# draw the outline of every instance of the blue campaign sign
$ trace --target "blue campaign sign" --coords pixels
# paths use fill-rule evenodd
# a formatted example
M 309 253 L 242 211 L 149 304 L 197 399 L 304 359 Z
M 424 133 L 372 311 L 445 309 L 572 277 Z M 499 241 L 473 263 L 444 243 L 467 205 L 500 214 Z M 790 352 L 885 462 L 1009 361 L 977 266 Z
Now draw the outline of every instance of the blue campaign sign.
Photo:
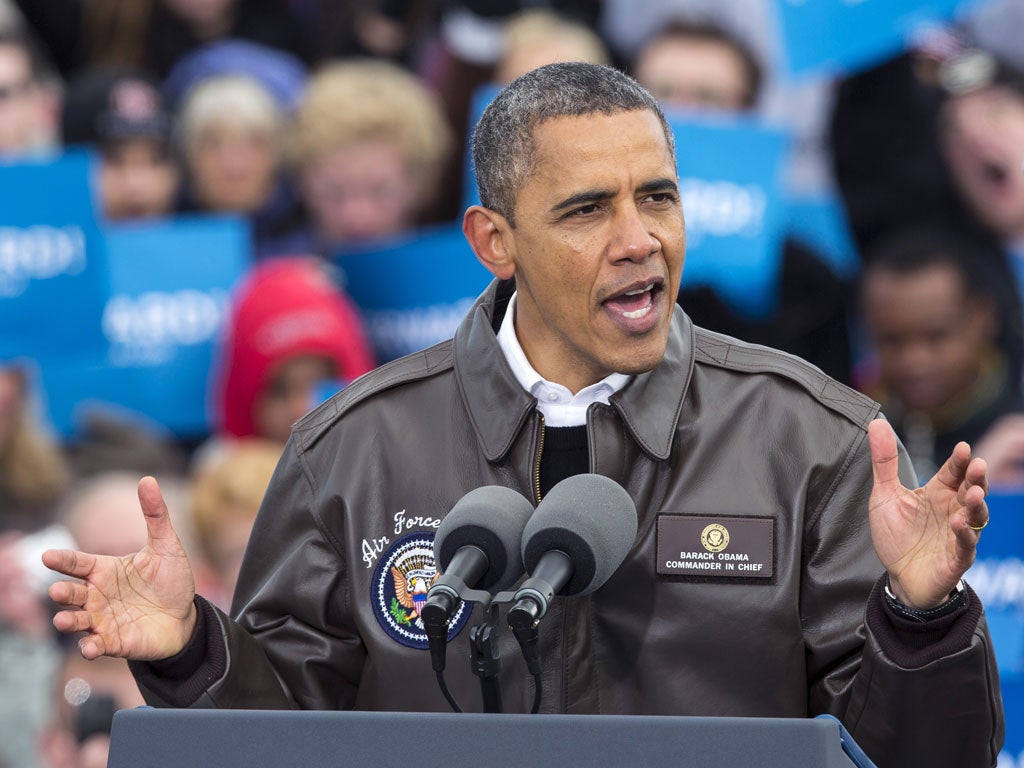
M 840 277 L 849 280 L 855 278 L 860 266 L 860 256 L 852 235 L 843 204 L 836 193 L 822 194 L 811 197 L 790 197 L 787 204 L 788 235 L 801 241 L 822 256 L 827 265 Z
M 738 312 L 751 318 L 762 318 L 776 309 L 782 248 L 787 222 L 787 210 L 781 182 L 790 137 L 784 132 L 749 120 L 688 116 L 668 114 L 669 122 L 675 135 L 680 185 L 687 237 L 683 285 L 709 285 Z
M 97 223 L 90 182 L 94 158 L 85 152 L 73 152 L 45 160 L 0 164 L 0 359 L 15 357 L 35 358 L 41 354 L 58 354 L 64 351 L 101 348 L 103 342 L 96 325 L 88 320 L 97 315 L 106 278 L 104 245 Z
M 865 67 L 903 50 L 916 34 L 931 25 L 952 19 L 978 0 L 776 0 L 781 31 L 782 45 L 790 74 L 794 75 L 814 71 L 838 74 Z
M 1007 725 L 1004 752 L 998 765 L 1024 766 L 1024 494 L 1010 495 L 990 494 L 988 501 L 991 517 L 979 543 L 977 560 L 965 577 L 982 601 L 991 634 L 999 671 Z
M 473 302 L 489 283 L 491 275 L 480 265 L 457 225 L 445 225 L 413 233 L 405 237 L 360 250 L 335 254 L 333 260 L 344 275 L 343 287 L 362 312 L 370 339 L 381 363 L 422 349 L 451 337 Z
M 112 403 L 144 416 L 182 436 L 202 435 L 208 431 L 207 395 L 210 365 L 227 315 L 231 290 L 249 263 L 249 233 L 246 223 L 237 219 L 196 217 L 112 228 L 106 232 L 110 276 L 101 311 L 91 320 L 101 331 L 106 345 L 100 355 L 65 355 L 60 359 L 43 361 L 43 381 L 54 426 L 64 434 L 73 434 L 78 424 L 78 410 L 90 403 Z

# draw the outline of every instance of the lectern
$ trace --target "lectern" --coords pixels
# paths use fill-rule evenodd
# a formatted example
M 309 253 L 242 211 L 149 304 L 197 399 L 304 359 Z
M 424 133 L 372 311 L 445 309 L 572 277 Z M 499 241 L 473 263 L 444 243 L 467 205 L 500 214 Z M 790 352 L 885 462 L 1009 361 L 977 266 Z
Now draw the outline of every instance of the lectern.
M 843 747 L 857 747 L 834 718 L 805 719 L 576 715 L 463 714 L 153 709 L 145 707 L 116 713 L 113 723 L 109 768 L 201 768 L 253 768 L 257 766 L 319 768 L 548 768 L 703 767 L 728 768 L 850 768 L 872 764 L 850 756 Z

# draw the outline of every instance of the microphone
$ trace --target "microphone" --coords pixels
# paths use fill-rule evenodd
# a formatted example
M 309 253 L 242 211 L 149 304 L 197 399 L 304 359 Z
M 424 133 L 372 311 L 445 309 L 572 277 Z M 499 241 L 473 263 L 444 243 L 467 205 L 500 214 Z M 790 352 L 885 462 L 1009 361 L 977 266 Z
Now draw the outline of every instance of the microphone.
M 634 503 L 623 487 L 609 478 L 594 474 L 581 474 L 564 479 L 550 490 L 527 523 L 522 535 L 522 560 L 530 576 L 514 595 L 515 603 L 508 613 L 508 624 L 515 630 L 534 629 L 546 613 L 554 595 L 564 596 L 585 595 L 597 590 L 620 565 L 633 545 L 637 531 L 637 515 Z
M 484 486 L 471 491 L 462 497 L 440 523 L 434 542 L 435 561 L 441 574 L 429 590 L 421 616 L 430 635 L 430 628 L 446 630 L 447 623 L 465 591 L 472 588 L 495 591 L 510 587 L 524 571 L 520 550 L 523 530 L 534 510 L 532 504 L 521 494 L 509 488 L 498 486 Z

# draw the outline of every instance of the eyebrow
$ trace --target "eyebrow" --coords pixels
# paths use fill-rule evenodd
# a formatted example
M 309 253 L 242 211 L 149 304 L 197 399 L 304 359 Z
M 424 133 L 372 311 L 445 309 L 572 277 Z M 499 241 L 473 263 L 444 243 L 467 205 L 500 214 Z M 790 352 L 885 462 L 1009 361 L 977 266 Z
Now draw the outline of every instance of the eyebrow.
M 581 205 L 593 204 L 612 197 L 614 193 L 610 190 L 595 189 L 597 190 L 589 190 L 572 195 L 552 206 L 551 213 L 557 213 Z M 637 189 L 640 194 L 662 191 L 669 191 L 678 192 L 678 186 L 675 180 L 666 177 L 652 180 L 640 185 Z

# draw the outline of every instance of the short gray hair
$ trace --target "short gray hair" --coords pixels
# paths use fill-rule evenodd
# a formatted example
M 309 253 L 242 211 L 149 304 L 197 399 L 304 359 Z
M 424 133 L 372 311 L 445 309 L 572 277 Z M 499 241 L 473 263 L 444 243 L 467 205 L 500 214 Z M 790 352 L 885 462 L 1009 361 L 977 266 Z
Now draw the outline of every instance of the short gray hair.
M 581 62 L 565 62 L 542 66 L 521 76 L 505 87 L 485 110 L 475 129 L 473 139 L 473 161 L 481 204 L 501 214 L 515 227 L 514 207 L 517 194 L 532 169 L 535 148 L 534 131 L 539 124 L 552 118 L 600 114 L 609 115 L 628 111 L 649 110 L 659 118 L 674 162 L 675 150 L 673 134 L 656 99 L 632 78 L 612 67 Z

